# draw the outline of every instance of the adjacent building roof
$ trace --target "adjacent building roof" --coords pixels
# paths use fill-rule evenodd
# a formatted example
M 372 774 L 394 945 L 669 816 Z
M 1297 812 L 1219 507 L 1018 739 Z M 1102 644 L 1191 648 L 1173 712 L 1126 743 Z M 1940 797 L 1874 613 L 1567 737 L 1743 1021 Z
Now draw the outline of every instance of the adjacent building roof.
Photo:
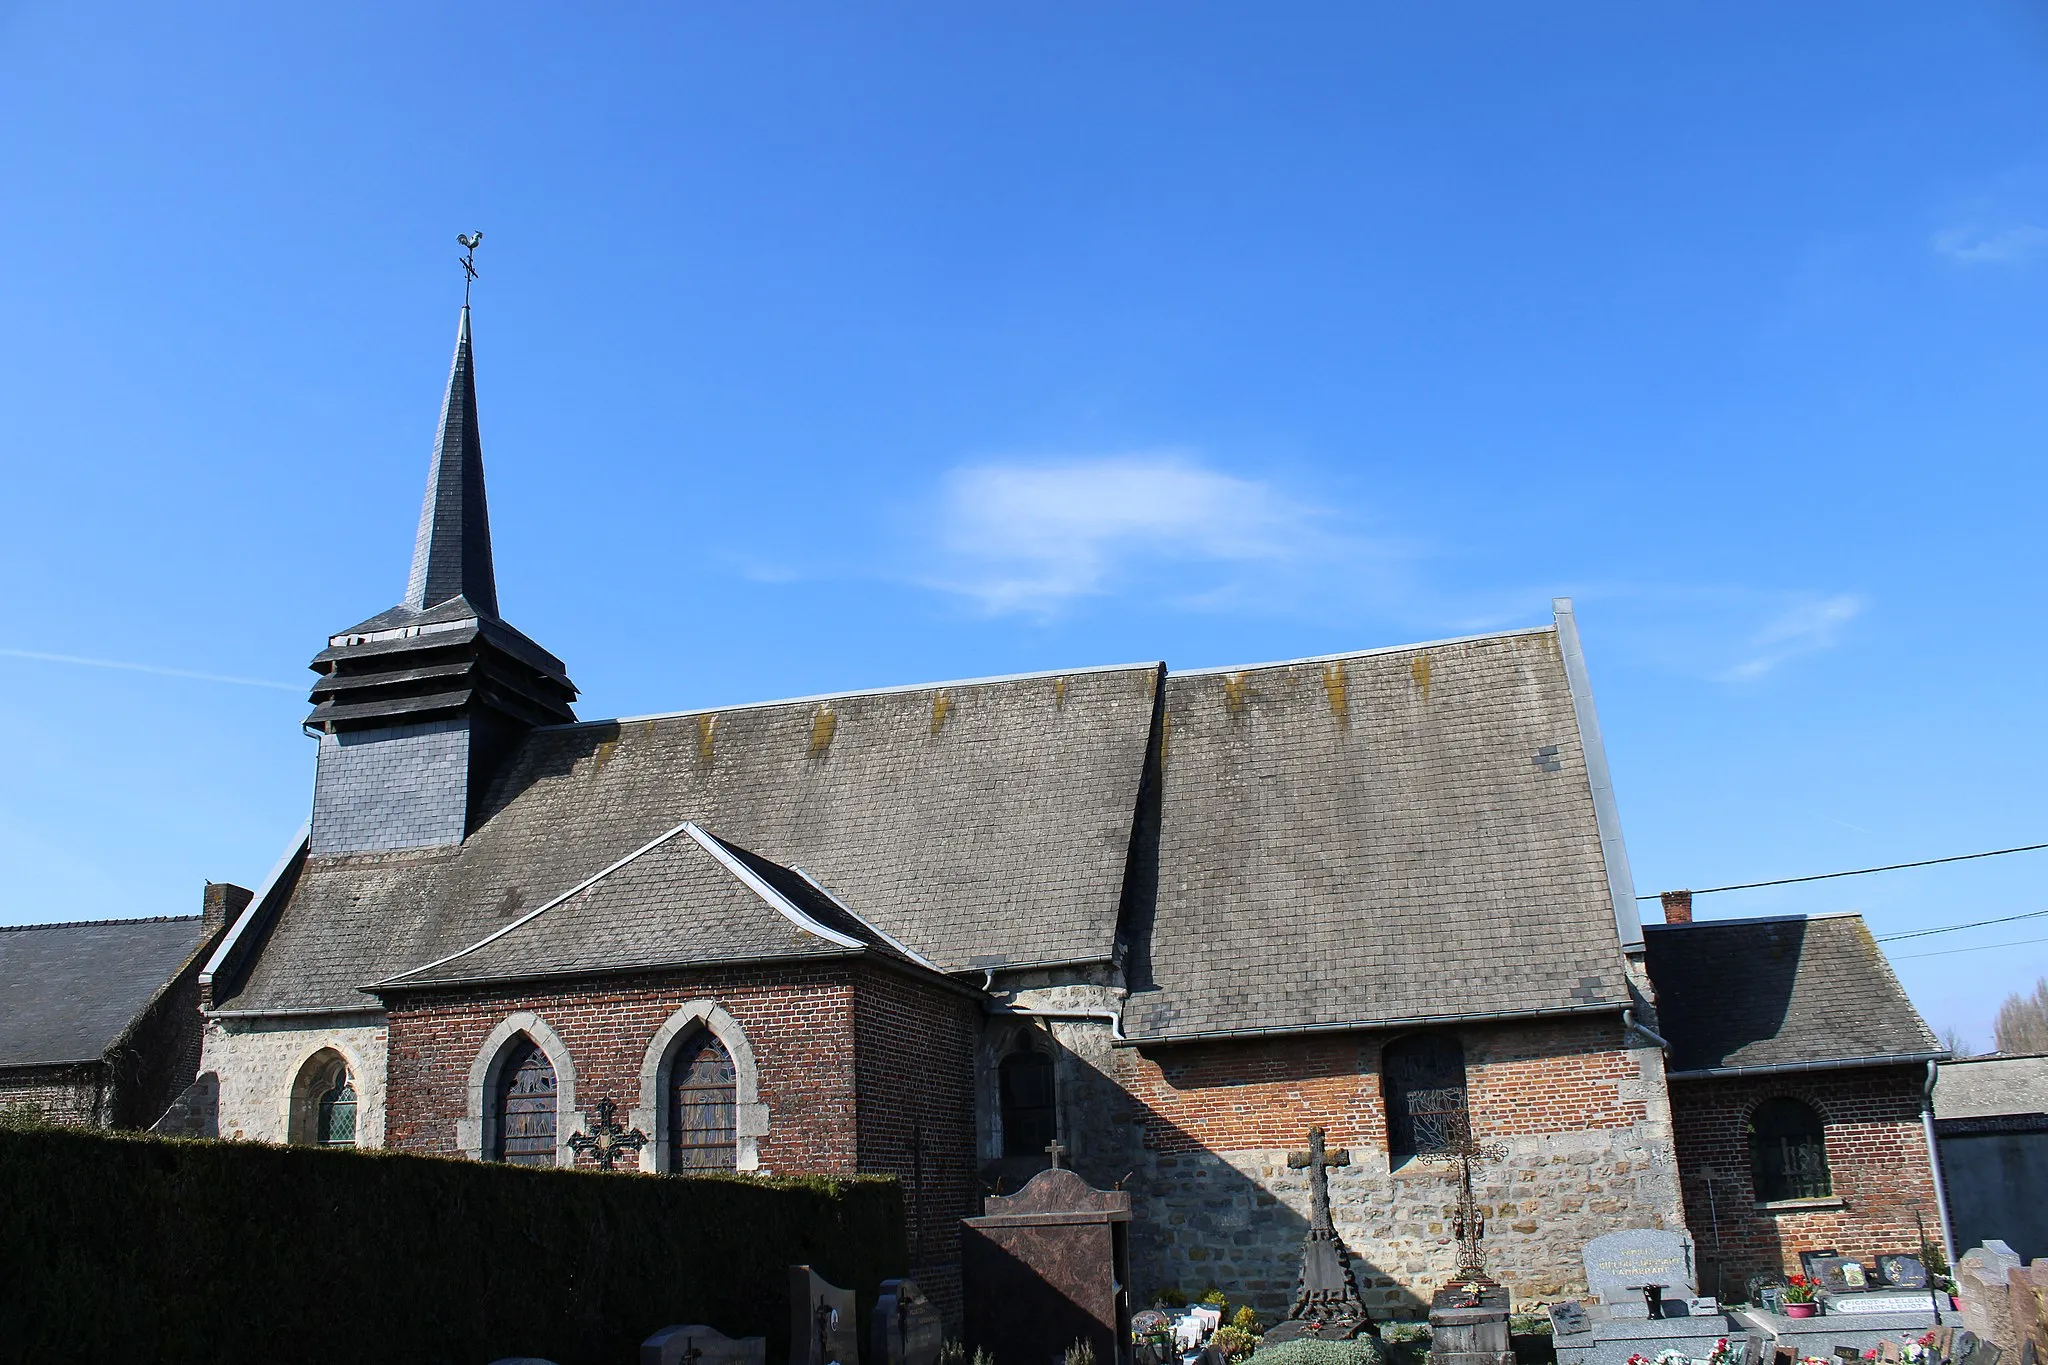
M 1133 940 L 1125 1032 L 1137 1040 L 1398 1024 L 1420 1020 L 1616 1010 L 1630 1000 L 1583 742 L 1555 627 L 1237 670 L 1168 675 L 1155 910 Z
M 1935 1112 L 1938 1120 L 1980 1119 L 2024 1115 L 2048 1115 L 2048 1055 L 1993 1055 L 1956 1059 L 1939 1066 L 1934 1096 Z
M 1784 1068 L 1863 1061 L 1925 1061 L 1943 1053 L 1938 1041 L 1913 1006 L 1859 914 L 1813 915 L 1646 926 L 1646 964 L 1657 994 L 1660 1030 L 1672 1045 L 1668 1065 L 1672 1074 L 1767 1067 Z
M 188 916 L 0 927 L 0 1068 L 97 1061 L 198 948 L 203 934 L 201 916 Z
M 457 848 L 309 858 L 263 909 L 233 958 L 251 965 L 214 983 L 217 1008 L 264 1011 L 377 1007 L 362 987 L 468 948 L 688 820 L 785 867 L 802 867 L 854 911 L 905 947 L 946 969 L 1108 960 L 1115 952 L 1119 912 L 1161 669 L 1145 665 L 881 691 L 530 731 L 493 784 L 474 832 Z

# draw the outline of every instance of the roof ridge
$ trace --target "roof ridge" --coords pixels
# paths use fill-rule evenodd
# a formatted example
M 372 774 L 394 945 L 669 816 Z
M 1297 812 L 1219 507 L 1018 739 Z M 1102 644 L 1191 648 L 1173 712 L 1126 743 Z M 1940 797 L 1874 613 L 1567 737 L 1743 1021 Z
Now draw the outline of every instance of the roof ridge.
M 1168 670 L 1168 679 L 1219 675 L 1346 660 L 1461 644 L 1555 633 L 1555 623 L 1549 625 L 1517 628 L 1394 645 L 1381 646 L 1289 659 L 1182 670 Z
M 8 925 L 0 925 L 0 933 L 45 929 L 84 927 L 99 927 L 116 925 L 200 921 L 204 915 L 189 915 L 164 915 L 125 917 L 89 920 L 48 922 Z
M 1692 920 L 1680 923 L 1644 923 L 1644 931 L 1678 930 L 1702 927 L 1824 920 L 1851 918 L 1862 919 L 1863 912 L 1855 910 L 1840 911 Z
M 1139 662 L 1054 669 L 975 678 L 943 680 L 858 689 L 758 701 L 708 706 L 604 719 L 592 719 L 535 727 L 535 733 L 605 725 L 614 725 L 683 718 L 728 712 L 952 688 L 972 687 L 1102 673 L 1161 669 L 1164 661 Z

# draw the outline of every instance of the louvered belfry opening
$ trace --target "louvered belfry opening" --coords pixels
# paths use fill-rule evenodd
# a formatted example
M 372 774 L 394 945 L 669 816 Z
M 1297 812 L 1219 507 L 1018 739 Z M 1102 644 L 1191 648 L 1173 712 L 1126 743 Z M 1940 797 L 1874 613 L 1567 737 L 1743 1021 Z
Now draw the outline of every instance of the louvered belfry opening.
M 504 1060 L 496 1095 L 496 1143 L 492 1158 L 512 1164 L 551 1166 L 557 1162 L 557 1076 L 545 1053 L 531 1039 L 521 1039 Z
M 726 1047 L 708 1030 L 699 1030 L 678 1046 L 670 1065 L 667 1094 L 668 1167 L 671 1172 L 730 1171 L 737 1167 L 736 1104 L 736 1068 Z
M 1462 1045 L 1452 1036 L 1430 1033 L 1400 1038 L 1384 1049 L 1382 1067 L 1390 1154 L 1397 1163 L 1406 1158 L 1449 1150 L 1466 1136 L 1469 1126 L 1465 1061 Z

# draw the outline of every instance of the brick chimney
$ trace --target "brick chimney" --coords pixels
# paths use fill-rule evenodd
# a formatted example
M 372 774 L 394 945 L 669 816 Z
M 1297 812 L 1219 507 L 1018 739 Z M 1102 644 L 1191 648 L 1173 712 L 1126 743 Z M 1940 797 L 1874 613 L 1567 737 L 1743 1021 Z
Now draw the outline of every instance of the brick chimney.
M 254 897 L 250 890 L 231 883 L 214 883 L 209 881 L 205 884 L 202 919 L 202 937 L 211 939 L 238 917 Z
M 1692 903 L 1693 893 L 1688 889 L 1661 892 L 1661 899 L 1666 924 L 1688 924 L 1693 922 Z

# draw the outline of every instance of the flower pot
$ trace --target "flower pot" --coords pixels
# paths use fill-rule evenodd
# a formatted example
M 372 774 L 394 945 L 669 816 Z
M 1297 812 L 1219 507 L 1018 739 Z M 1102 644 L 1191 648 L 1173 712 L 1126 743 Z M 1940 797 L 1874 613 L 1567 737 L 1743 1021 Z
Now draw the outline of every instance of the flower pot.
M 1786 1303 L 1783 1307 L 1786 1316 L 1793 1318 L 1808 1318 L 1816 1316 L 1818 1306 L 1810 1302 L 1805 1303 Z

